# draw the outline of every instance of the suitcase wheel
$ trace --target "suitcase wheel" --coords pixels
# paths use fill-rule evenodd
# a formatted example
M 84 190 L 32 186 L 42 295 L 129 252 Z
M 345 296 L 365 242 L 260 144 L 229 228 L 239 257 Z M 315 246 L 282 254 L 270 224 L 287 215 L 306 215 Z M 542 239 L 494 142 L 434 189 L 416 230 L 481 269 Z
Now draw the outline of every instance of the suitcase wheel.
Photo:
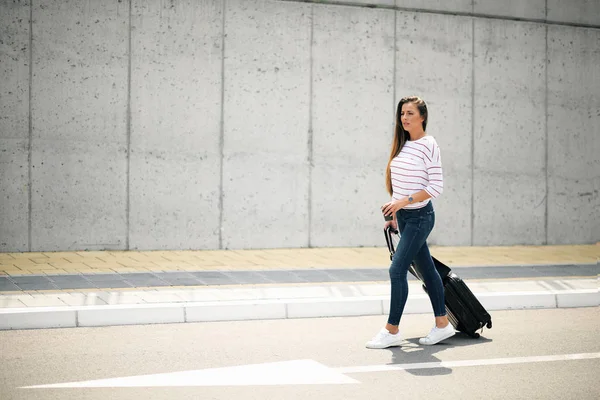
M 490 329 L 492 328 L 492 321 L 490 320 L 486 325 L 487 328 Z
M 476 332 L 472 332 L 474 333 L 470 334 L 470 336 L 476 339 L 480 338 L 480 334 Z

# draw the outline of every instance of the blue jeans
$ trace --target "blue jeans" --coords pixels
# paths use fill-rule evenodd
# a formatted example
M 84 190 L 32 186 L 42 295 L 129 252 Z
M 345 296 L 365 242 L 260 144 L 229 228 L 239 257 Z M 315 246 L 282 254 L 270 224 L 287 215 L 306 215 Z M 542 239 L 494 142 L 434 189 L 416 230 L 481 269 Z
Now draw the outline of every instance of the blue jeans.
M 426 240 L 433 228 L 435 221 L 435 213 L 430 201 L 426 206 L 415 210 L 400 209 L 396 214 L 396 219 L 401 236 L 390 267 L 389 272 L 391 283 L 391 292 L 390 311 L 388 323 L 395 326 L 399 324 L 408 296 L 408 283 L 407 274 L 411 261 L 423 277 L 430 299 L 434 313 L 436 317 L 446 315 L 444 291 L 442 280 L 433 263 Z

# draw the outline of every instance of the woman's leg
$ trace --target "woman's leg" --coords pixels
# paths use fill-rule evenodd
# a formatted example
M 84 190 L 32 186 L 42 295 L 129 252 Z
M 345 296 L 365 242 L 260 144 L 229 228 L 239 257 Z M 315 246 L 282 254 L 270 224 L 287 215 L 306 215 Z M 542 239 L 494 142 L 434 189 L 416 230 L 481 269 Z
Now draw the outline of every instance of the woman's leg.
M 405 218 L 401 233 L 401 238 L 395 253 L 389 270 L 391 287 L 390 312 L 386 328 L 392 333 L 397 330 L 408 296 L 408 285 L 407 274 L 408 268 L 420 249 L 424 244 L 431 230 L 431 225 L 424 219 L 418 216 Z
M 455 334 L 454 327 L 450 324 L 446 315 L 445 304 L 445 296 L 443 284 L 440 276 L 436 269 L 430 254 L 427 244 L 423 244 L 422 248 L 418 252 L 415 261 L 426 286 L 435 316 L 435 326 L 426 337 L 420 339 L 419 343 L 425 345 L 433 345 L 451 337 Z
M 443 283 L 441 278 L 435 267 L 428 246 L 425 242 L 417 253 L 415 259 L 414 258 L 415 265 L 422 276 L 429 295 L 436 320 L 436 325 L 441 328 L 447 326 L 447 321 L 445 305 L 445 299 Z

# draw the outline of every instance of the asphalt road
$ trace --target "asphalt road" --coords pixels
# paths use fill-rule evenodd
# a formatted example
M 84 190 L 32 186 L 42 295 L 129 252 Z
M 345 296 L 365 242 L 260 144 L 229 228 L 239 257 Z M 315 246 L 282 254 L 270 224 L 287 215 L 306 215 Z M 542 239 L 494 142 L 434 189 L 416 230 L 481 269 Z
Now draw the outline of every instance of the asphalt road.
M 457 335 L 445 344 L 428 347 L 418 346 L 418 338 L 429 331 L 433 319 L 428 315 L 406 315 L 400 325 L 407 342 L 399 349 L 367 350 L 363 345 L 385 322 L 385 317 L 362 317 L 109 327 L 18 331 L 0 331 L 0 399 L 303 399 L 600 399 L 600 309 L 594 308 L 492 312 L 494 328 L 485 331 L 480 340 Z M 75 382 L 82 387 L 25 387 Z M 582 359 L 567 359 L 571 357 L 590 357 Z M 144 387 L 122 387 L 140 384 Z M 154 374 L 148 378 L 136 376 Z

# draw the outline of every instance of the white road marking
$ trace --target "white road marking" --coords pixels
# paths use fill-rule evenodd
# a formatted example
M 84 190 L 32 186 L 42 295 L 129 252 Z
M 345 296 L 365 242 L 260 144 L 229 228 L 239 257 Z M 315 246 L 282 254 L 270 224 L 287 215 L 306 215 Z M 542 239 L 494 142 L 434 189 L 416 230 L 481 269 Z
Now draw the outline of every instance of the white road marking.
M 445 368 L 529 363 L 595 359 L 600 358 L 600 353 L 582 353 L 574 354 L 488 359 L 402 364 L 394 364 L 331 368 L 312 360 L 298 360 L 279 362 L 176 372 L 85 381 L 21 387 L 25 389 L 46 388 L 87 388 L 110 387 L 162 387 L 231 386 L 298 385 L 327 384 L 354 384 L 360 382 L 344 375 L 356 373 L 422 369 Z
M 27 388 L 71 388 L 126 387 L 207 386 L 249 386 L 327 384 L 346 384 L 359 382 L 313 360 L 296 360 L 290 361 L 238 366 L 186 371 L 95 380 L 23 387 Z
M 354 373 L 386 371 L 444 368 L 495 365 L 501 365 L 527 363 L 576 360 L 600 358 L 600 353 L 583 353 L 581 354 L 568 354 L 562 355 L 540 356 L 489 359 L 454 361 L 449 361 L 422 363 L 398 364 L 377 365 L 365 366 L 336 368 L 337 371 L 344 374 Z

